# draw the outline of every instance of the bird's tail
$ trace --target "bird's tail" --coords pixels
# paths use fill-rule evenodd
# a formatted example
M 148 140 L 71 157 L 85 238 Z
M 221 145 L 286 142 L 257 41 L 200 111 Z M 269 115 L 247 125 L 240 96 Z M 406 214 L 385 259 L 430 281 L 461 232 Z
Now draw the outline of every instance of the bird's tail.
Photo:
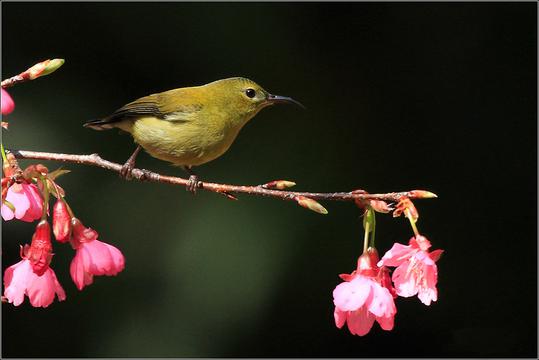
M 83 127 L 88 128 L 90 128 L 96 130 L 106 130 L 111 129 L 115 127 L 113 123 L 106 119 L 95 119 L 97 120 L 92 120 L 87 122 L 83 124 Z

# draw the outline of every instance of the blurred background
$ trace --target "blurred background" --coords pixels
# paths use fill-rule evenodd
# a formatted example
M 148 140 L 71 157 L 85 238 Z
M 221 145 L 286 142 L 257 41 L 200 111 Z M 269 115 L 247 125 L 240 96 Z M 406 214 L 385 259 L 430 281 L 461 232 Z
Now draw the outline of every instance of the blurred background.
M 535 3 L 342 3 L 338 4 L 228 3 L 2 3 L 2 79 L 17 74 L 44 58 L 65 57 L 66 64 L 53 75 L 9 89 L 17 108 L 7 119 L 11 127 L 2 134 L 6 148 L 85 154 L 97 152 L 107 160 L 123 163 L 135 148 L 131 138 L 115 131 L 97 132 L 81 127 L 85 121 L 106 115 L 138 97 L 178 87 L 198 85 L 232 76 L 248 76 L 273 93 L 294 97 L 306 105 L 307 110 L 284 106 L 264 110 L 246 126 L 226 155 L 197 169 L 202 180 L 239 184 L 258 184 L 279 178 L 297 181 L 297 191 L 347 191 L 361 188 L 373 193 L 425 188 L 438 194 L 440 199 L 415 202 L 421 216 L 418 228 L 430 238 L 434 247 L 446 250 L 439 265 L 439 301 L 427 308 L 415 298 L 398 298 L 395 329 L 383 332 L 376 323 L 369 335 L 360 338 L 334 326 L 332 291 L 340 281 L 338 274 L 353 271 L 362 247 L 361 212 L 350 203 L 324 203 L 330 214 L 324 217 L 288 202 L 241 195 L 237 203 L 212 193 L 187 194 L 184 188 L 152 183 L 127 182 L 102 169 L 44 161 L 52 169 L 62 166 L 73 171 L 59 180 L 73 209 L 81 220 L 98 231 L 102 240 L 121 248 L 127 259 L 126 269 L 116 278 L 96 277 L 94 284 L 79 292 L 70 280 L 68 268 L 74 251 L 67 245 L 56 245 L 53 266 L 68 295 L 67 302 L 55 302 L 47 309 L 2 304 L 2 352 L 4 357 L 536 357 L 537 353 L 537 106 L 537 7 Z M 24 222 L 2 223 L 2 270 L 19 260 L 19 244 L 29 243 L 35 227 Z M 377 246 L 382 254 L 395 242 L 407 243 L 412 233 L 405 219 L 378 215 Z M 183 177 L 183 171 L 142 153 L 137 166 Z

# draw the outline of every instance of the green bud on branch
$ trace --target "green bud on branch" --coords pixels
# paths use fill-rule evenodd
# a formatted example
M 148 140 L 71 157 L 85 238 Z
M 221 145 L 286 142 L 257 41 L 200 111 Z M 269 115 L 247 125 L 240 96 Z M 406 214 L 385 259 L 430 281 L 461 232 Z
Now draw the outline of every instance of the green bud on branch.
M 299 205 L 303 207 L 321 214 L 328 214 L 328 212 L 321 204 L 314 200 L 307 197 L 301 196 L 297 196 L 294 198 L 298 203 Z

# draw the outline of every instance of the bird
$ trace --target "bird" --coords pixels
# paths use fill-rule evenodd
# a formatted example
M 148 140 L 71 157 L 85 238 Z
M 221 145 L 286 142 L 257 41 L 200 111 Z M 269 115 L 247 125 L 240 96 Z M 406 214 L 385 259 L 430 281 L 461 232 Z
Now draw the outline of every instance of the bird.
M 138 154 L 142 148 L 153 157 L 183 168 L 189 175 L 188 190 L 194 193 L 201 185 L 193 167 L 207 163 L 223 155 L 230 147 L 245 124 L 261 110 L 275 104 L 293 104 L 305 108 L 301 103 L 289 97 L 271 94 L 252 80 L 242 77 L 233 77 L 215 81 L 201 86 L 178 88 L 142 97 L 125 105 L 106 117 L 86 122 L 82 126 L 96 130 L 104 130 L 116 128 L 131 134 L 137 147 L 121 168 L 120 176 L 130 178 Z

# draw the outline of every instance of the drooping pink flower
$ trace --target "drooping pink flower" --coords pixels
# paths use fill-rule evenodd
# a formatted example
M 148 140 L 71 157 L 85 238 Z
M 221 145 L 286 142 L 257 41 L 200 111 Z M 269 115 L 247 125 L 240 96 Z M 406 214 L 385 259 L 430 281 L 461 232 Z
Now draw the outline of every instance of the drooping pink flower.
M 54 271 L 48 266 L 46 270 L 41 276 L 36 274 L 33 270 L 31 262 L 27 259 L 23 259 L 18 263 L 7 268 L 4 275 L 4 284 L 5 288 L 4 295 L 10 303 L 18 306 L 24 301 L 24 295 L 27 295 L 32 306 L 37 307 L 47 307 L 52 303 L 56 295 L 59 301 L 63 301 L 66 297 L 65 293 L 56 276 Z
M 351 274 L 342 274 L 341 278 L 346 281 L 337 286 L 333 292 L 333 296 L 335 308 L 334 313 L 335 323 L 338 328 L 342 328 L 346 322 L 350 332 L 354 335 L 364 336 L 369 332 L 373 325 L 375 320 L 378 322 L 381 328 L 388 331 L 393 329 L 396 310 L 393 297 L 389 289 L 382 284 L 384 273 L 371 261 L 373 254 L 364 253 L 358 260 L 358 269 Z
M 5 91 L 2 87 L 1 92 L 1 114 L 4 115 L 11 113 L 14 110 L 15 104 L 13 100 L 6 90 Z
M 40 218 L 42 214 L 43 202 L 39 190 L 35 184 L 20 183 L 14 183 L 8 188 L 5 200 L 12 204 L 15 210 L 15 212 L 5 204 L 2 204 L 1 211 L 2 218 L 6 221 L 16 218 L 27 222 L 31 222 Z
M 382 258 L 378 263 L 378 266 L 391 266 L 395 267 L 392 278 L 398 295 L 404 297 L 409 297 L 417 295 L 420 300 L 426 305 L 430 305 L 432 301 L 437 301 L 437 269 L 436 262 L 444 251 L 442 250 L 436 250 L 429 253 L 428 250 L 431 245 L 427 238 L 420 235 L 411 238 L 408 245 L 396 243 L 393 246 Z
M 64 243 L 69 241 L 70 236 L 71 232 L 71 217 L 68 211 L 67 204 L 63 201 L 57 200 L 53 208 L 53 232 L 57 241 Z
M 71 243 L 76 250 L 76 254 L 71 263 L 70 268 L 70 272 L 72 279 L 79 290 L 83 290 L 84 286 L 92 284 L 94 275 L 108 275 L 106 276 L 116 275 L 124 269 L 125 263 L 124 257 L 120 250 L 109 244 L 97 240 L 98 234 L 95 230 L 86 227 L 75 217 L 72 221 L 72 236 Z
M 4 276 L 4 283 L 5 287 L 4 296 L 12 303 L 16 306 L 20 305 L 24 299 L 24 295 L 27 295 L 33 307 L 48 307 L 53 301 L 56 294 L 60 302 L 66 298 L 65 293 L 58 281 L 54 272 L 49 265 L 52 258 L 52 245 L 50 239 L 50 226 L 46 220 L 43 220 L 38 223 L 30 246 L 26 245 L 21 249 L 21 254 L 22 260 L 6 269 Z

